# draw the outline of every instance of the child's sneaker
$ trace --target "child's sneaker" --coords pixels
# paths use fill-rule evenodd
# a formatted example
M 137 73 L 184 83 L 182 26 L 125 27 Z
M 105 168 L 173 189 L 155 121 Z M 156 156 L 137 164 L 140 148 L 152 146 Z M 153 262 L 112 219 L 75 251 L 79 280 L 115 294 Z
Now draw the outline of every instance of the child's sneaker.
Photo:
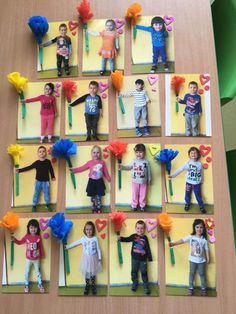
M 144 290 L 144 294 L 146 295 L 150 295 L 151 292 L 149 288 L 147 287 L 145 287 Z
M 40 285 L 38 285 L 38 286 L 40 293 L 44 293 L 45 291 L 45 290 L 42 284 Z
M 157 69 L 157 66 L 155 65 L 153 65 L 150 71 L 150 73 L 155 73 Z
M 61 77 L 62 75 L 61 71 L 58 71 L 58 77 Z
M 24 292 L 27 293 L 29 293 L 29 286 L 25 286 L 24 288 Z
M 70 71 L 66 71 L 66 75 L 69 76 L 70 75 Z
M 190 204 L 185 204 L 184 210 L 187 211 L 191 210 L 190 209 Z
M 106 71 L 101 70 L 100 73 L 101 76 L 103 76 L 105 72 Z
M 191 288 L 189 288 L 188 293 L 189 296 L 193 296 L 193 294 L 194 290 Z
M 48 205 L 47 203 L 46 208 L 49 212 L 52 212 L 52 209 L 49 203 Z
M 137 287 L 139 287 L 135 284 L 133 284 L 131 288 L 132 291 L 135 292 L 137 291 Z
M 207 292 L 206 289 L 201 289 L 201 296 L 207 296 Z
M 149 129 L 146 125 L 144 128 L 144 136 L 149 136 L 150 134 Z
M 204 207 L 200 207 L 200 209 L 201 213 L 205 214 L 206 213 L 206 209 Z
M 140 207 L 140 211 L 143 212 L 145 211 L 145 207 Z
M 91 136 L 87 136 L 86 141 L 91 141 Z
M 139 137 L 143 136 L 142 135 L 142 133 L 139 127 L 136 127 L 136 135 Z
M 132 206 L 132 211 L 134 212 L 138 211 L 137 210 L 136 206 L 134 209 Z
M 37 205 L 33 205 L 32 208 L 32 212 L 36 212 L 37 207 L 35 206 Z
M 169 70 L 169 67 L 167 63 L 165 63 L 164 66 L 164 70 L 167 71 Z

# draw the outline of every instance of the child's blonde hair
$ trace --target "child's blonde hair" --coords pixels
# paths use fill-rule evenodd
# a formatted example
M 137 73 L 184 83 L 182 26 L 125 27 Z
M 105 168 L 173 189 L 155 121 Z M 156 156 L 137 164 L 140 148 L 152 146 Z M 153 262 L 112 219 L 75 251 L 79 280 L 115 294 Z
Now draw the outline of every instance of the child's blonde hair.
M 101 147 L 97 146 L 99 145 L 94 145 L 91 150 L 91 155 L 93 151 L 96 147 L 99 151 L 100 153 L 100 160 L 102 156 L 102 152 Z

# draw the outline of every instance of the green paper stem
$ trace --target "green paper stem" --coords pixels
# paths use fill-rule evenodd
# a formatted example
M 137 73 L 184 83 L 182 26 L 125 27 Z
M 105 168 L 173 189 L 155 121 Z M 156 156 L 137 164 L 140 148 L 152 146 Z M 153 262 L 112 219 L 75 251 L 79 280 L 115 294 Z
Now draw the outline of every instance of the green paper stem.
M 175 261 L 174 250 L 172 247 L 168 250 L 170 250 L 171 264 L 174 265 L 175 265 Z M 167 239 L 170 244 L 171 240 L 171 239 L 169 235 L 167 235 Z
M 136 40 L 137 34 L 137 28 L 135 24 L 133 27 L 133 39 Z
M 118 185 L 119 191 L 122 187 L 122 174 L 121 169 L 118 169 Z M 122 160 L 120 159 L 118 159 L 118 165 L 122 163 Z
M 43 69 L 43 47 L 39 47 L 39 61 L 41 69 L 42 71 Z
M 177 100 L 176 99 L 175 108 L 177 114 L 179 111 L 179 104 Z
M 68 116 L 69 128 L 72 128 L 72 107 L 70 105 L 70 101 L 68 104 Z
M 119 240 L 117 240 L 117 248 L 118 252 L 119 264 L 123 264 L 123 257 L 122 252 L 121 241 Z
M 169 191 L 171 196 L 173 196 L 173 191 L 172 182 L 171 178 L 168 179 L 169 185 Z
M 65 261 L 66 273 L 69 274 L 70 274 L 70 268 L 69 255 L 68 250 L 64 248 L 65 245 L 67 245 L 67 242 L 65 241 L 63 241 L 63 247 Z
M 87 31 L 88 28 L 87 23 L 85 24 L 83 24 L 83 28 L 85 31 L 85 49 L 88 54 L 89 51 L 89 35 Z
M 72 172 L 70 172 L 70 174 L 72 182 L 74 189 L 76 189 L 76 183 L 75 174 Z M 69 168 L 72 168 L 72 164 L 70 159 L 67 159 L 67 163 Z
M 19 196 L 19 172 L 16 171 L 15 174 L 15 190 L 16 196 Z M 19 167 L 19 165 L 15 165 L 15 168 L 18 169 Z
M 22 104 L 21 102 L 22 106 L 22 118 L 23 120 L 26 116 L 26 105 L 24 101 Z M 21 100 L 25 99 L 24 98 L 24 92 L 23 91 L 19 92 L 20 101 Z
M 10 266 L 13 266 L 14 264 L 14 241 L 11 241 L 10 257 Z
M 123 101 L 121 96 L 118 96 L 119 104 L 122 114 L 125 114 L 125 110 Z

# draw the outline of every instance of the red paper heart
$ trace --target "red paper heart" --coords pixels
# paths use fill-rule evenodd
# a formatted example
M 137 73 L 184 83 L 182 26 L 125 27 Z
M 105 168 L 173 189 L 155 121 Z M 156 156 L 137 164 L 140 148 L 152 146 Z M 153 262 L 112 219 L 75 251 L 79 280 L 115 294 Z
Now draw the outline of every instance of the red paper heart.
M 209 91 L 210 90 L 210 86 L 208 85 L 207 85 L 204 87 L 205 91 Z
M 201 154 L 201 156 L 205 157 L 206 156 L 211 152 L 211 147 L 210 146 L 200 145 L 199 149 Z
M 106 226 L 107 224 L 107 220 L 100 219 L 96 219 L 95 224 L 98 232 L 102 231 Z
M 208 169 L 208 167 L 209 167 L 207 163 L 204 163 L 203 165 L 203 169 Z
M 71 33 L 74 37 L 76 35 L 76 31 L 75 31 Z
M 107 90 L 109 86 L 108 83 L 99 82 L 99 92 L 102 93 L 106 90 Z
M 103 153 L 103 158 L 106 159 L 109 157 L 109 154 L 105 153 Z
M 39 224 L 41 231 L 45 231 L 48 227 L 47 225 L 48 219 L 40 218 L 39 220 Z
M 106 235 L 106 233 L 104 233 L 99 236 L 103 239 L 105 239 Z
M 211 157 L 207 157 L 206 160 L 209 164 L 212 160 L 212 158 Z
M 210 81 L 210 75 L 203 74 L 202 73 L 199 77 L 201 84 L 204 85 L 209 81 Z
M 198 94 L 200 94 L 200 95 L 204 93 L 204 90 L 202 89 L 198 89 Z
M 116 28 L 118 29 L 125 25 L 125 20 L 117 19 L 115 20 Z
M 152 74 L 148 74 L 147 77 L 148 81 L 150 85 L 154 85 L 154 83 L 156 83 L 158 79 L 158 75 Z
M 163 18 L 166 25 L 167 25 L 171 24 L 174 20 L 174 17 L 170 16 L 166 16 L 168 15 L 164 16 L 164 18 Z
M 69 21 L 68 26 L 69 26 L 69 30 L 71 31 L 75 30 L 78 26 L 79 25 L 78 22 L 74 21 Z
M 145 224 L 146 224 L 146 228 L 148 232 L 150 232 L 156 228 L 157 226 L 157 221 L 158 220 L 154 219 L 147 218 Z

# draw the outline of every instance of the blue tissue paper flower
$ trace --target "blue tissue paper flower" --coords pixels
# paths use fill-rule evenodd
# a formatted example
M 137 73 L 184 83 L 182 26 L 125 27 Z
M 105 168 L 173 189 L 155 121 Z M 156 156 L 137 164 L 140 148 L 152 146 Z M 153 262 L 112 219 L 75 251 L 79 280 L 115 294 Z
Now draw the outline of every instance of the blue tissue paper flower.
M 64 158 L 67 160 L 69 160 L 71 155 L 75 155 L 77 152 L 77 146 L 75 143 L 68 139 L 62 139 L 58 141 L 52 146 L 52 152 L 51 152 L 53 157 Z
M 29 26 L 36 38 L 37 42 L 39 45 L 42 44 L 43 38 L 44 36 L 47 32 L 49 27 L 48 22 L 46 18 L 42 16 L 33 16 L 29 18 L 28 23 Z
M 50 219 L 47 223 L 47 225 L 51 228 L 52 234 L 53 236 L 57 238 L 63 242 L 66 242 L 67 240 L 68 235 L 70 232 L 73 225 L 73 222 L 71 221 L 65 221 L 64 213 L 59 212 L 50 218 Z
M 171 161 L 177 156 L 179 152 L 178 150 L 166 149 L 162 149 L 155 157 L 155 159 L 166 165 L 166 170 L 170 175 L 171 169 Z

